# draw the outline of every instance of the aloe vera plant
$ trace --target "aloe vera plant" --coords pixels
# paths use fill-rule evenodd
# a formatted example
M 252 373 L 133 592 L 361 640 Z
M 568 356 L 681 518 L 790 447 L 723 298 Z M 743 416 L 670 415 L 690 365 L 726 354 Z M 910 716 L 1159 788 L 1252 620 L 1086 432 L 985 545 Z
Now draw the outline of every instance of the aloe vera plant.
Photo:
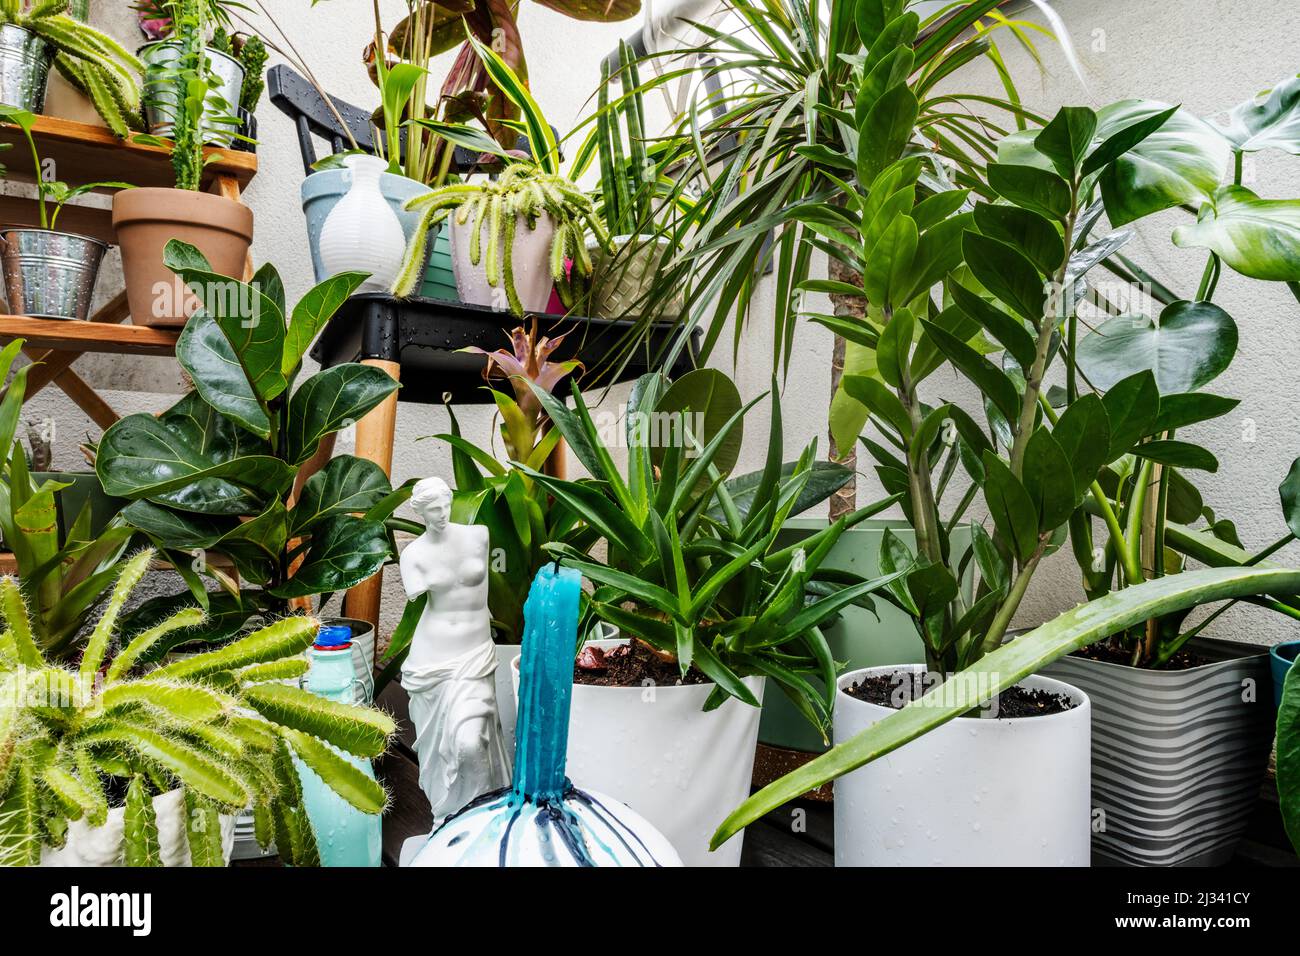
M 219 649 L 145 670 L 139 663 L 170 634 L 195 624 L 203 612 L 185 609 L 137 634 L 118 634 L 123 607 L 149 567 L 154 553 L 145 549 L 119 565 L 109 602 L 86 642 L 79 666 L 54 664 L 40 651 L 18 580 L 0 578 L 0 610 L 5 622 L 0 648 L 0 862 L 23 865 L 39 864 L 43 848 L 63 846 L 72 820 L 102 826 L 109 813 L 110 793 L 125 788 L 124 862 L 134 866 L 159 865 L 158 834 L 151 798 L 179 787 L 185 792 L 189 851 L 195 865 L 223 865 L 218 815 L 253 808 L 257 838 L 264 846 L 274 842 L 285 861 L 297 866 L 318 864 L 315 836 L 303 805 L 294 758 L 303 762 L 347 802 L 367 813 L 382 813 L 387 797 L 381 786 L 351 765 L 338 751 L 369 757 L 381 755 L 395 727 L 389 717 L 373 709 L 327 701 L 283 682 L 306 672 L 304 653 L 316 633 L 318 622 L 306 617 L 286 617 Z
M 850 478 L 844 467 L 817 460 L 815 441 L 793 462 L 781 462 L 783 427 L 779 399 L 773 390 L 767 461 L 760 472 L 733 477 L 746 411 L 733 384 L 718 371 L 698 369 L 669 385 L 659 373 L 641 377 L 634 386 L 625 421 L 628 462 L 625 477 L 615 466 L 604 436 L 575 386 L 572 409 L 540 388 L 533 389 L 545 412 L 593 478 L 566 481 L 516 462 L 512 464 L 583 521 L 607 547 L 604 562 L 568 541 L 551 542 L 545 549 L 595 583 L 586 616 L 608 622 L 675 658 L 684 674 L 693 664 L 716 684 L 706 706 L 711 709 L 731 697 L 758 705 L 742 676 L 765 675 L 781 688 L 813 725 L 825 733 L 832 698 L 807 680 L 812 675 L 834 686 L 835 663 L 819 628 L 850 603 L 872 608 L 871 593 L 890 585 L 890 577 L 869 580 L 822 566 L 843 531 L 896 502 L 894 497 L 861 509 L 793 546 L 779 546 L 776 539 L 786 519 L 822 502 Z
M 140 115 L 140 89 L 136 78 L 143 69 L 142 63 L 117 41 L 69 14 L 69 0 L 0 0 L 0 24 L 12 24 L 38 35 L 57 50 L 53 64 L 68 80 L 88 97 L 101 117 L 118 136 L 125 137 L 134 129 L 143 129 L 143 121 Z

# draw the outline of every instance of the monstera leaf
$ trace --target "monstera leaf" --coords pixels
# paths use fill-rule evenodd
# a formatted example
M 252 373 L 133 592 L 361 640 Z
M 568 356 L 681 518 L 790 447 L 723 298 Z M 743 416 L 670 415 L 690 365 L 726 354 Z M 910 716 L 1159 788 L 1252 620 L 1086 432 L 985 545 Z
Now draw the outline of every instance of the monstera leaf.
M 1152 371 L 1161 395 L 1197 391 L 1228 367 L 1236 351 L 1238 334 L 1235 322 L 1226 312 L 1211 303 L 1179 301 L 1165 308 L 1156 324 L 1143 317 L 1120 316 L 1107 321 L 1080 341 L 1077 348 L 1078 366 L 1094 387 L 1106 391 L 1120 381 L 1143 371 Z
M 1251 278 L 1276 281 L 1300 281 L 1300 200 L 1263 200 L 1245 187 L 1230 185 L 1217 190 L 1211 201 L 1203 206 L 1197 223 L 1176 228 L 1172 238 L 1178 246 L 1209 248 L 1236 271 Z
M 1232 109 L 1227 123 L 1215 125 L 1233 148 L 1242 152 L 1250 152 L 1273 148 L 1300 156 L 1300 75 L 1278 85 L 1265 98 L 1249 100 Z

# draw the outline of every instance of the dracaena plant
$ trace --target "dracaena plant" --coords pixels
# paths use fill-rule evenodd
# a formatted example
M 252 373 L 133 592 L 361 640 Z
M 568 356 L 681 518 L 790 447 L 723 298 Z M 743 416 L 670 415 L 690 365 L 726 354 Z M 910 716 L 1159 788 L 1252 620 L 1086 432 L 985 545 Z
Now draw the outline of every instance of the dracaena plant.
M 35 642 L 46 659 L 58 661 L 79 653 L 78 635 L 105 596 L 117 574 L 117 566 L 134 532 L 119 516 L 113 519 L 97 537 L 90 534 L 91 510 L 88 503 L 63 532 L 58 525 L 59 496 L 67 485 L 54 481 L 35 482 L 30 472 L 25 450 L 15 436 L 30 366 L 20 368 L 7 378 L 24 343 L 18 339 L 0 351 L 0 379 L 10 381 L 0 405 L 0 535 L 15 561 L 20 590 L 30 609 L 30 628 Z
M 203 613 L 187 609 L 140 633 L 118 634 L 121 610 L 150 566 L 153 552 L 143 551 L 118 566 L 111 596 L 76 668 L 52 662 L 41 652 L 17 579 L 0 578 L 0 608 L 6 628 L 0 638 L 0 862 L 9 865 L 38 865 L 44 847 L 61 848 L 73 820 L 101 827 L 106 821 L 114 788 L 125 789 L 124 855 L 127 866 L 162 865 L 152 797 L 179 788 L 184 791 L 189 849 L 194 865 L 223 866 L 219 815 L 253 808 L 256 837 L 264 847 L 272 842 L 291 865 L 319 865 L 316 840 L 302 800 L 295 759 L 302 761 L 342 798 L 365 813 L 381 813 L 387 801 L 383 788 L 339 755 L 338 750 L 369 758 L 380 756 L 395 728 L 390 717 L 374 709 L 327 701 L 283 682 L 306 672 L 304 654 L 319 626 L 310 617 L 285 618 L 220 649 L 146 670 L 139 665 L 169 634 L 193 625 Z
M 350 455 L 337 456 L 303 482 L 298 474 L 325 439 L 359 420 L 399 387 L 383 370 L 354 363 L 327 368 L 298 383 L 304 355 L 312 340 L 365 277 L 347 272 L 316 286 L 289 311 L 278 272 L 266 264 L 248 284 L 214 273 L 196 248 L 173 240 L 166 248 L 165 260 L 203 307 L 187 323 L 176 346 L 177 359 L 193 381 L 194 390 L 161 415 L 128 415 L 106 431 L 97 448 L 96 470 L 107 493 L 132 500 L 122 516 L 156 543 L 186 580 L 193 597 L 208 605 L 202 576 L 212 577 L 222 588 L 213 598 L 208 636 L 229 636 L 252 614 L 284 612 L 288 601 L 345 590 L 374 575 L 394 552 L 387 522 L 400 499 L 379 465 Z M 222 555 L 251 587 L 240 587 L 210 555 Z M 142 613 L 160 613 L 189 595 L 146 603 Z
M 885 324 L 861 332 L 877 358 L 880 376 L 851 379 L 849 385 L 898 456 L 882 445 L 870 445 L 883 470 L 906 476 L 909 516 L 918 532 L 917 556 L 906 565 L 906 585 L 890 595 L 914 615 L 933 667 L 991 679 L 981 692 L 997 693 L 1065 653 L 1164 617 L 1180 619 L 1188 609 L 1214 601 L 1293 592 L 1297 571 L 1238 567 L 1191 572 L 1149 579 L 1129 538 L 1144 509 L 1147 480 L 1132 482 L 1126 513 L 1117 513 L 1103 485 L 1127 455 L 1136 460 L 1139 476 L 1158 466 L 1212 466 L 1213 458 L 1196 446 L 1167 437 L 1172 430 L 1223 414 L 1223 399 L 1198 393 L 1196 377 L 1160 378 L 1177 370 L 1157 359 L 1152 342 L 1133 350 L 1104 395 L 1079 391 L 1076 330 L 1079 282 L 1088 269 L 1114 252 L 1115 239 L 1086 240 L 1097 212 L 1124 179 L 1125 158 L 1165 126 L 1175 108 L 1130 110 L 1112 124 L 1087 108 L 1066 108 L 1032 138 L 1033 157 L 1020 144 L 987 169 L 1001 202 L 976 204 L 960 242 L 964 267 L 947 276 L 944 300 L 900 307 L 886 296 L 878 302 Z M 1007 628 L 1042 558 L 1080 528 L 1088 507 L 1100 513 L 1128 586 L 1102 595 L 1026 635 L 1005 642 Z M 715 844 L 781 801 L 873 760 L 979 703 L 958 691 L 954 705 L 932 698 L 899 711 L 746 801 L 719 829 Z M 991 533 L 976 529 L 971 557 L 957 561 L 931 533 L 940 523 L 930 458 L 948 421 L 956 453 L 983 494 L 993 526 Z M 980 390 L 989 422 L 988 434 L 955 407 L 924 408 L 915 389 L 916 376 L 934 363 L 939 355 Z M 919 253 L 912 225 L 887 226 L 872 257 L 891 263 L 887 293 Z M 1173 301 L 1161 317 L 1173 333 L 1193 318 L 1221 328 L 1232 320 L 1209 302 Z M 975 602 L 966 608 L 955 584 L 963 563 L 972 559 L 981 571 Z M 1153 661 L 1166 660 L 1189 635 L 1174 629 L 1154 640 Z M 1066 383 L 1054 408 L 1047 386 L 1048 369 L 1064 355 Z M 922 206 L 904 194 L 888 218 L 915 219 Z M 993 342 L 1005 354 L 996 364 L 970 343 Z M 860 208 L 887 208 L 890 201 L 869 193 L 859 199 Z
M 833 687 L 836 666 L 819 628 L 852 602 L 871 608 L 870 593 L 888 584 L 821 567 L 843 531 L 890 505 L 893 498 L 845 517 L 796 545 L 781 546 L 777 539 L 785 520 L 822 502 L 850 477 L 844 467 L 817 460 L 815 441 L 793 462 L 783 464 L 781 406 L 773 390 L 768 456 L 762 471 L 732 478 L 746 411 L 733 384 L 717 370 L 698 370 L 670 384 L 654 372 L 637 380 L 627 409 L 626 436 L 628 459 L 626 476 L 615 467 L 604 431 L 598 427 L 575 385 L 573 410 L 538 388 L 537 395 L 552 422 L 593 478 L 576 480 L 557 479 L 520 463 L 514 465 L 580 518 L 606 545 L 606 561 L 599 562 L 568 542 L 551 543 L 547 550 L 596 584 L 587 613 L 675 658 L 684 674 L 693 664 L 717 685 L 705 707 L 714 707 L 731 697 L 758 705 L 742 677 L 761 674 L 772 679 L 820 731 L 827 729 L 830 699 L 808 679 L 817 677 Z
M 143 69 L 142 63 L 116 40 L 69 15 L 69 0 L 0 0 L 0 23 L 17 26 L 37 35 L 57 50 L 53 64 L 65 78 L 84 93 L 107 124 L 118 136 L 126 137 L 132 129 L 143 129 L 140 107 L 141 92 L 136 78 Z

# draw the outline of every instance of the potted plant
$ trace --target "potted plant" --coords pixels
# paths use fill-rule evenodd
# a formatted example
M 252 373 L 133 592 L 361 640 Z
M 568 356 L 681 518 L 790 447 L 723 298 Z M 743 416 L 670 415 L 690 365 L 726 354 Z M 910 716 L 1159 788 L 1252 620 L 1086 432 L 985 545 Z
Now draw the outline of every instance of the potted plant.
M 1300 855 L 1300 667 L 1290 666 L 1284 678 L 1283 689 L 1278 706 L 1276 728 L 1277 750 L 1277 785 L 1280 809 L 1286 831 L 1296 852 Z
M 41 227 L 37 229 L 12 227 L 0 230 L 0 243 L 7 300 L 11 314 L 57 319 L 84 320 L 88 318 L 101 263 L 108 246 L 100 240 L 55 230 L 59 215 L 68 201 L 98 189 L 131 189 L 130 184 L 118 182 L 94 182 L 75 187 L 40 176 L 36 181 Z M 27 111 L 0 105 L 0 118 L 20 128 L 26 138 L 36 171 L 44 169 L 32 133 L 36 117 Z
M 96 449 L 96 469 L 107 493 L 131 500 L 122 518 L 152 539 L 186 581 L 190 592 L 154 599 L 138 609 L 133 620 L 151 621 L 194 599 L 210 611 L 205 625 L 176 635 L 186 640 L 224 640 L 241 629 L 251 617 L 285 614 L 292 601 L 345 590 L 377 573 L 394 552 L 386 521 L 398 501 L 378 464 L 346 455 L 335 457 L 304 481 L 299 474 L 324 439 L 364 416 L 398 387 L 382 369 L 356 364 L 335 365 L 297 384 L 306 350 L 316 333 L 365 277 L 345 274 L 314 288 L 289 312 L 279 276 L 270 265 L 261 268 L 250 285 L 214 273 L 196 249 L 174 241 L 167 247 L 166 262 L 205 307 L 180 336 L 176 356 L 195 389 L 159 416 L 140 414 L 124 417 L 105 432 Z M 229 559 L 245 585 L 236 584 L 213 558 L 217 554 Z M 221 589 L 209 597 L 202 579 L 214 579 Z
M 508 164 L 499 178 L 480 183 L 455 183 L 408 201 L 406 209 L 421 212 L 421 223 L 410 241 L 405 262 L 392 290 L 399 297 L 412 295 L 423 275 L 425 249 L 431 228 L 450 217 L 453 269 L 460 301 L 518 314 L 546 311 L 554 288 L 567 307 L 575 302 L 575 287 L 594 271 L 585 238 L 589 230 L 600 245 L 609 242 L 589 197 L 559 173 L 559 151 L 554 132 L 526 87 L 500 56 L 471 37 L 470 42 L 501 89 L 522 110 L 533 160 L 525 160 L 499 148 L 488 137 L 468 126 L 425 121 L 417 125 L 437 131 L 447 140 L 499 155 Z
M 234 812 L 253 806 L 260 841 L 274 840 L 287 864 L 317 865 L 316 837 L 304 807 L 294 759 L 301 760 L 343 799 L 368 814 L 384 810 L 386 792 L 337 752 L 378 757 L 395 728 L 390 718 L 376 710 L 326 701 L 282 682 L 307 670 L 302 655 L 316 634 L 317 623 L 308 617 L 287 617 L 219 650 L 146 670 L 139 665 L 152 645 L 203 617 L 197 609 L 182 610 L 149 630 L 127 637 L 116 632 L 122 610 L 154 556 L 146 549 L 117 567 L 108 605 L 85 642 L 79 667 L 50 663 L 35 640 L 17 579 L 0 578 L 0 605 L 7 629 L 0 650 L 0 686 L 9 704 L 0 713 L 0 859 L 6 865 L 89 866 L 223 866 L 230 857 Z
M 231 57 L 238 61 L 243 71 L 243 77 L 236 109 L 240 124 L 241 136 L 232 143 L 233 148 L 255 152 L 257 132 L 256 111 L 265 90 L 265 73 L 269 54 L 265 41 L 257 34 L 233 34 L 224 27 L 218 26 L 214 31 L 211 46 L 213 50 Z
M 585 647 L 576 664 L 569 767 L 576 782 L 598 788 L 612 783 L 628 803 L 665 833 L 688 865 L 737 865 L 739 845 L 714 858 L 706 853 L 708 819 L 730 800 L 747 793 L 765 678 L 790 697 L 810 722 L 825 733 L 829 711 L 828 694 L 809 683 L 811 675 L 833 684 L 835 665 L 818 627 L 854 601 L 871 606 L 870 592 L 886 586 L 889 578 L 870 580 L 824 569 L 821 562 L 845 528 L 893 503 L 894 498 L 847 516 L 797 546 L 779 547 L 775 541 L 785 517 L 819 504 L 849 478 L 844 469 L 815 459 L 815 442 L 795 462 L 782 464 L 782 413 L 774 390 L 767 461 L 761 472 L 733 477 L 745 411 L 733 384 L 719 372 L 700 369 L 667 386 L 660 375 L 643 376 L 634 387 L 623 434 L 597 426 L 575 386 L 573 411 L 538 387 L 535 396 L 592 478 L 566 481 L 519 463 L 513 464 L 580 519 L 605 544 L 603 562 L 568 541 L 551 542 L 545 549 L 595 584 L 585 616 L 619 628 L 624 640 Z M 626 478 L 613 464 L 609 446 L 627 442 Z
M 870 828 L 872 820 L 837 811 L 837 859 L 907 861 L 1087 861 L 1089 832 L 1086 721 L 1049 749 L 1071 755 L 1049 776 L 1023 766 L 1024 778 L 1007 780 L 1016 761 L 1005 752 L 956 777 L 946 771 L 941 788 L 925 781 L 924 766 L 964 766 L 957 757 L 918 759 L 959 738 L 955 727 L 924 737 L 884 763 L 856 769 L 962 714 L 1062 655 L 1166 610 L 1173 612 L 1227 596 L 1270 594 L 1294 573 L 1278 570 L 1190 572 L 1130 586 L 1008 642 L 1008 625 L 1044 555 L 1064 543 L 1073 516 L 1088 503 L 1105 510 L 1102 470 L 1129 454 L 1144 462 L 1183 463 L 1205 457 L 1164 437 L 1168 430 L 1220 414 L 1222 404 L 1178 392 L 1161 395 L 1153 369 L 1130 370 L 1103 395 L 1080 394 L 1069 370 L 1059 415 L 1049 400 L 1045 377 L 1056 354 L 1075 357 L 1076 285 L 1086 270 L 1114 251 L 1115 237 L 1089 244 L 1090 194 L 1099 189 L 1109 206 L 1125 157 L 1162 129 L 1177 110 L 1158 107 L 1100 117 L 1088 109 L 1066 108 L 1032 137 L 1033 153 L 1010 149 L 988 171 L 1001 202 L 977 205 L 959 234 L 963 272 L 946 265 L 946 309 L 907 299 L 916 275 L 942 259 L 937 244 L 915 242 L 911 216 L 934 223 L 932 199 L 914 205 L 905 184 L 898 208 L 887 203 L 913 175 L 915 160 L 890 167 L 845 212 L 870 225 L 848 249 L 894 260 L 890 273 L 864 271 L 864 291 L 888 318 L 883 328 L 843 328 L 874 348 L 880 377 L 854 376 L 845 381 L 900 454 L 872 450 L 883 468 L 896 468 L 910 498 L 906 507 L 922 545 L 901 589 L 890 594 L 919 621 L 939 687 L 928 694 L 903 694 L 898 713 L 866 713 L 846 694 L 836 701 L 837 746 L 760 794 L 728 819 L 717 840 L 780 793 L 795 794 L 852 770 L 841 782 L 857 799 L 882 784 L 884 772 L 903 806 L 914 805 L 893 772 L 902 769 L 923 789 L 922 804 L 940 793 L 951 813 L 928 815 L 937 843 L 914 856 Z M 933 497 L 932 457 L 948 422 L 972 482 L 981 488 L 992 519 L 993 533 L 977 530 L 972 558 L 981 575 L 974 605 L 961 605 Z M 992 437 L 953 405 L 928 410 L 917 401 L 914 379 L 946 359 L 983 394 Z M 1000 367 L 971 345 L 985 337 L 1006 351 Z M 971 792 L 996 796 L 992 807 L 959 807 Z M 968 832 L 972 814 L 990 839 L 972 847 Z M 1030 792 L 1035 829 L 1025 829 L 1021 797 Z M 1039 718 L 1067 733 L 1069 713 Z M 849 674 L 840 679 L 844 687 L 874 675 Z M 1182 308 L 1214 309 L 1206 303 L 1180 303 Z M 1110 514 L 1106 527 L 1119 531 L 1118 517 Z M 1061 691 L 1083 703 L 1081 691 Z M 1053 819 L 1052 804 L 1067 810 Z
M 188 296 L 162 260 L 165 247 L 174 238 L 197 248 L 219 276 L 243 275 L 253 234 L 254 217 L 251 210 L 239 200 L 201 191 L 205 159 L 202 130 L 209 90 L 203 15 L 192 0 L 185 0 L 176 29 L 184 50 L 174 82 L 186 95 L 175 104 L 170 143 L 153 139 L 146 141 L 170 146 L 176 182 L 176 188 L 145 188 L 116 193 L 113 204 L 113 225 L 120 245 L 130 310 L 135 324 L 172 327 L 183 326 L 198 305 L 193 296 Z
M 50 66 L 56 64 L 60 72 L 91 99 L 97 111 L 114 132 L 124 137 L 137 122 L 141 94 L 135 78 L 143 64 L 116 41 L 77 18 L 68 15 L 69 3 L 56 0 L 4 0 L 0 7 L 0 103 L 38 113 L 43 113 Z

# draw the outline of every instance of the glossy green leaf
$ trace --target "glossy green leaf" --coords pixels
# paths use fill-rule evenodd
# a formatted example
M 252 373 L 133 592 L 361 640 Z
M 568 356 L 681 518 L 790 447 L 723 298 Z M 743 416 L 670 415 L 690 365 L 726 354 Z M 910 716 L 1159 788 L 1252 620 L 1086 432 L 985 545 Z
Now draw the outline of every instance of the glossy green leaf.
M 1102 400 L 1097 395 L 1089 393 L 1080 397 L 1062 414 L 1052 434 L 1069 463 L 1069 468 L 1076 488 L 1081 494 L 1095 480 L 1100 469 L 1109 462 L 1111 439 L 1109 418 Z
M 1073 180 L 1079 171 L 1083 160 L 1092 143 L 1097 124 L 1097 114 L 1087 107 L 1062 107 L 1055 116 L 1036 136 L 1034 144 L 1038 151 L 1049 158 L 1058 173 L 1066 180 Z
M 1199 392 L 1177 394 L 1162 394 L 1160 398 L 1160 407 L 1153 434 L 1180 429 L 1186 426 L 1221 417 L 1229 413 L 1240 404 L 1240 400 Z
M 1038 542 L 1038 510 L 1025 487 L 998 456 L 987 450 L 982 457 L 985 473 L 984 496 L 999 536 L 1015 557 L 1022 561 L 1026 560 L 1033 554 Z
M 1077 364 L 1094 387 L 1106 391 L 1123 379 L 1143 371 L 1152 371 L 1161 394 L 1194 392 L 1210 382 L 1228 367 L 1236 351 L 1238 335 L 1235 322 L 1225 311 L 1212 303 L 1179 301 L 1163 309 L 1158 323 L 1152 323 L 1144 317 L 1119 316 L 1108 320 L 1080 340 L 1077 347 Z
M 1020 398 L 1015 386 L 1003 371 L 973 349 L 933 323 L 922 322 L 925 331 L 959 371 L 976 384 L 979 389 L 1008 420 L 1017 420 L 1019 415 Z
M 280 365 L 281 372 L 286 378 L 292 375 L 316 337 L 346 300 L 350 297 L 368 276 L 364 273 L 346 272 L 334 276 L 310 290 L 293 308 L 284 342 Z
M 1218 129 L 1237 151 L 1251 152 L 1272 148 L 1300 156 L 1300 75 L 1282 81 L 1264 97 L 1250 99 L 1231 110 L 1226 124 L 1216 124 Z
M 657 423 L 659 434 L 645 434 L 651 450 L 651 459 L 656 467 L 662 467 L 669 443 L 675 442 L 685 447 L 686 429 L 701 448 L 710 443 L 742 406 L 741 397 L 735 385 L 725 374 L 713 369 L 697 369 L 678 378 L 661 397 L 652 413 L 640 419 L 648 432 L 655 432 Z M 713 463 L 720 473 L 728 474 L 735 465 L 743 442 L 743 425 L 738 425 L 729 432 Z M 683 463 L 689 465 L 689 457 Z
M 1065 247 L 1059 227 L 1038 213 L 1017 206 L 989 203 L 978 203 L 974 210 L 975 223 L 982 234 L 1012 246 L 1024 254 L 1044 276 L 1056 274 L 1065 259 Z
M 1022 475 L 1022 483 L 1037 514 L 1037 528 L 1040 533 L 1050 533 L 1064 524 L 1078 503 L 1080 497 L 1076 491 L 1071 461 L 1051 433 L 1045 427 L 1034 431 L 1026 444 Z
M 353 456 L 338 456 L 330 460 L 324 468 L 312 475 L 304 485 L 290 516 L 290 534 L 295 536 L 314 526 L 320 521 L 341 514 L 364 514 L 390 494 L 392 490 L 388 477 L 375 462 Z
M 1033 336 L 1024 325 L 1023 321 L 1004 312 L 973 291 L 953 279 L 947 285 L 948 291 L 956 307 L 1003 347 L 1022 369 L 1030 367 L 1036 358 L 1036 343 Z
M 270 591 L 274 596 L 284 598 L 304 597 L 346 590 L 366 580 L 378 572 L 392 556 L 387 530 L 381 522 L 370 521 L 350 515 L 337 515 L 322 522 L 313 529 L 310 547 L 303 563 L 286 583 Z
M 906 308 L 899 308 L 894 313 L 880 336 L 877 351 L 877 365 L 881 378 L 889 385 L 895 388 L 900 388 L 909 365 L 910 355 L 916 325 L 911 311 Z
M 1135 444 L 1142 438 L 1152 434 L 1158 414 L 1160 395 L 1153 373 L 1144 370 L 1118 382 L 1105 393 L 1103 400 L 1110 429 L 1111 442 L 1107 461 L 1115 461 L 1121 456 L 1130 452 Z
M 881 381 L 877 378 L 865 375 L 846 375 L 840 383 L 844 392 L 893 429 L 896 433 L 905 438 L 911 436 L 911 423 L 898 397 Z
M 888 90 L 871 106 L 859 128 L 857 163 L 858 178 L 860 183 L 870 183 L 887 167 L 896 161 L 913 135 L 920 107 L 915 94 L 905 83 Z
M 1037 326 L 1042 322 L 1045 314 L 1047 296 L 1044 278 L 1029 260 L 1017 249 L 999 240 L 974 232 L 966 232 L 963 238 L 963 248 L 968 268 L 985 288 L 1023 318 Z
M 1300 854 L 1300 666 L 1292 664 L 1287 672 L 1283 687 L 1282 700 L 1278 710 L 1276 726 L 1277 742 L 1277 783 L 1279 807 L 1285 828 L 1294 848 Z
M 1057 220 L 1064 221 L 1071 208 L 1070 186 L 1054 172 L 1031 165 L 1018 165 L 1000 162 L 988 164 L 987 171 L 989 186 L 1001 196 L 1013 204 Z
M 208 314 L 200 312 L 191 318 L 181 333 L 176 349 L 177 360 L 189 375 L 199 393 L 206 402 L 236 423 L 263 438 L 269 438 L 271 424 L 263 403 L 255 391 L 224 333 Z
M 1209 248 L 1236 271 L 1251 278 L 1275 281 L 1300 281 L 1300 199 L 1269 200 L 1260 198 L 1245 187 L 1229 185 L 1221 188 L 1201 208 L 1197 223 L 1175 228 L 1172 240 L 1181 247 Z
M 1282 510 L 1284 518 L 1290 531 L 1300 539 L 1300 458 L 1297 458 L 1292 464 L 1279 489 Z
M 1082 173 L 1086 176 L 1101 170 L 1138 146 L 1166 124 L 1176 111 L 1178 107 L 1169 107 L 1140 117 L 1134 116 L 1131 122 L 1114 129 L 1103 129 L 1100 144 L 1089 153 L 1082 167 Z M 1108 114 L 1107 121 L 1112 118 Z
M 1165 465 L 1214 472 L 1218 470 L 1218 462 L 1214 455 L 1204 448 L 1187 442 L 1172 440 L 1157 440 L 1138 444 L 1133 450 L 1134 455 L 1152 460 Z
M 294 465 L 301 464 L 314 454 L 322 438 L 357 422 L 399 388 L 398 383 L 382 368 L 357 364 L 345 364 L 326 369 L 309 378 L 294 394 L 289 402 L 283 436 L 286 460 Z

